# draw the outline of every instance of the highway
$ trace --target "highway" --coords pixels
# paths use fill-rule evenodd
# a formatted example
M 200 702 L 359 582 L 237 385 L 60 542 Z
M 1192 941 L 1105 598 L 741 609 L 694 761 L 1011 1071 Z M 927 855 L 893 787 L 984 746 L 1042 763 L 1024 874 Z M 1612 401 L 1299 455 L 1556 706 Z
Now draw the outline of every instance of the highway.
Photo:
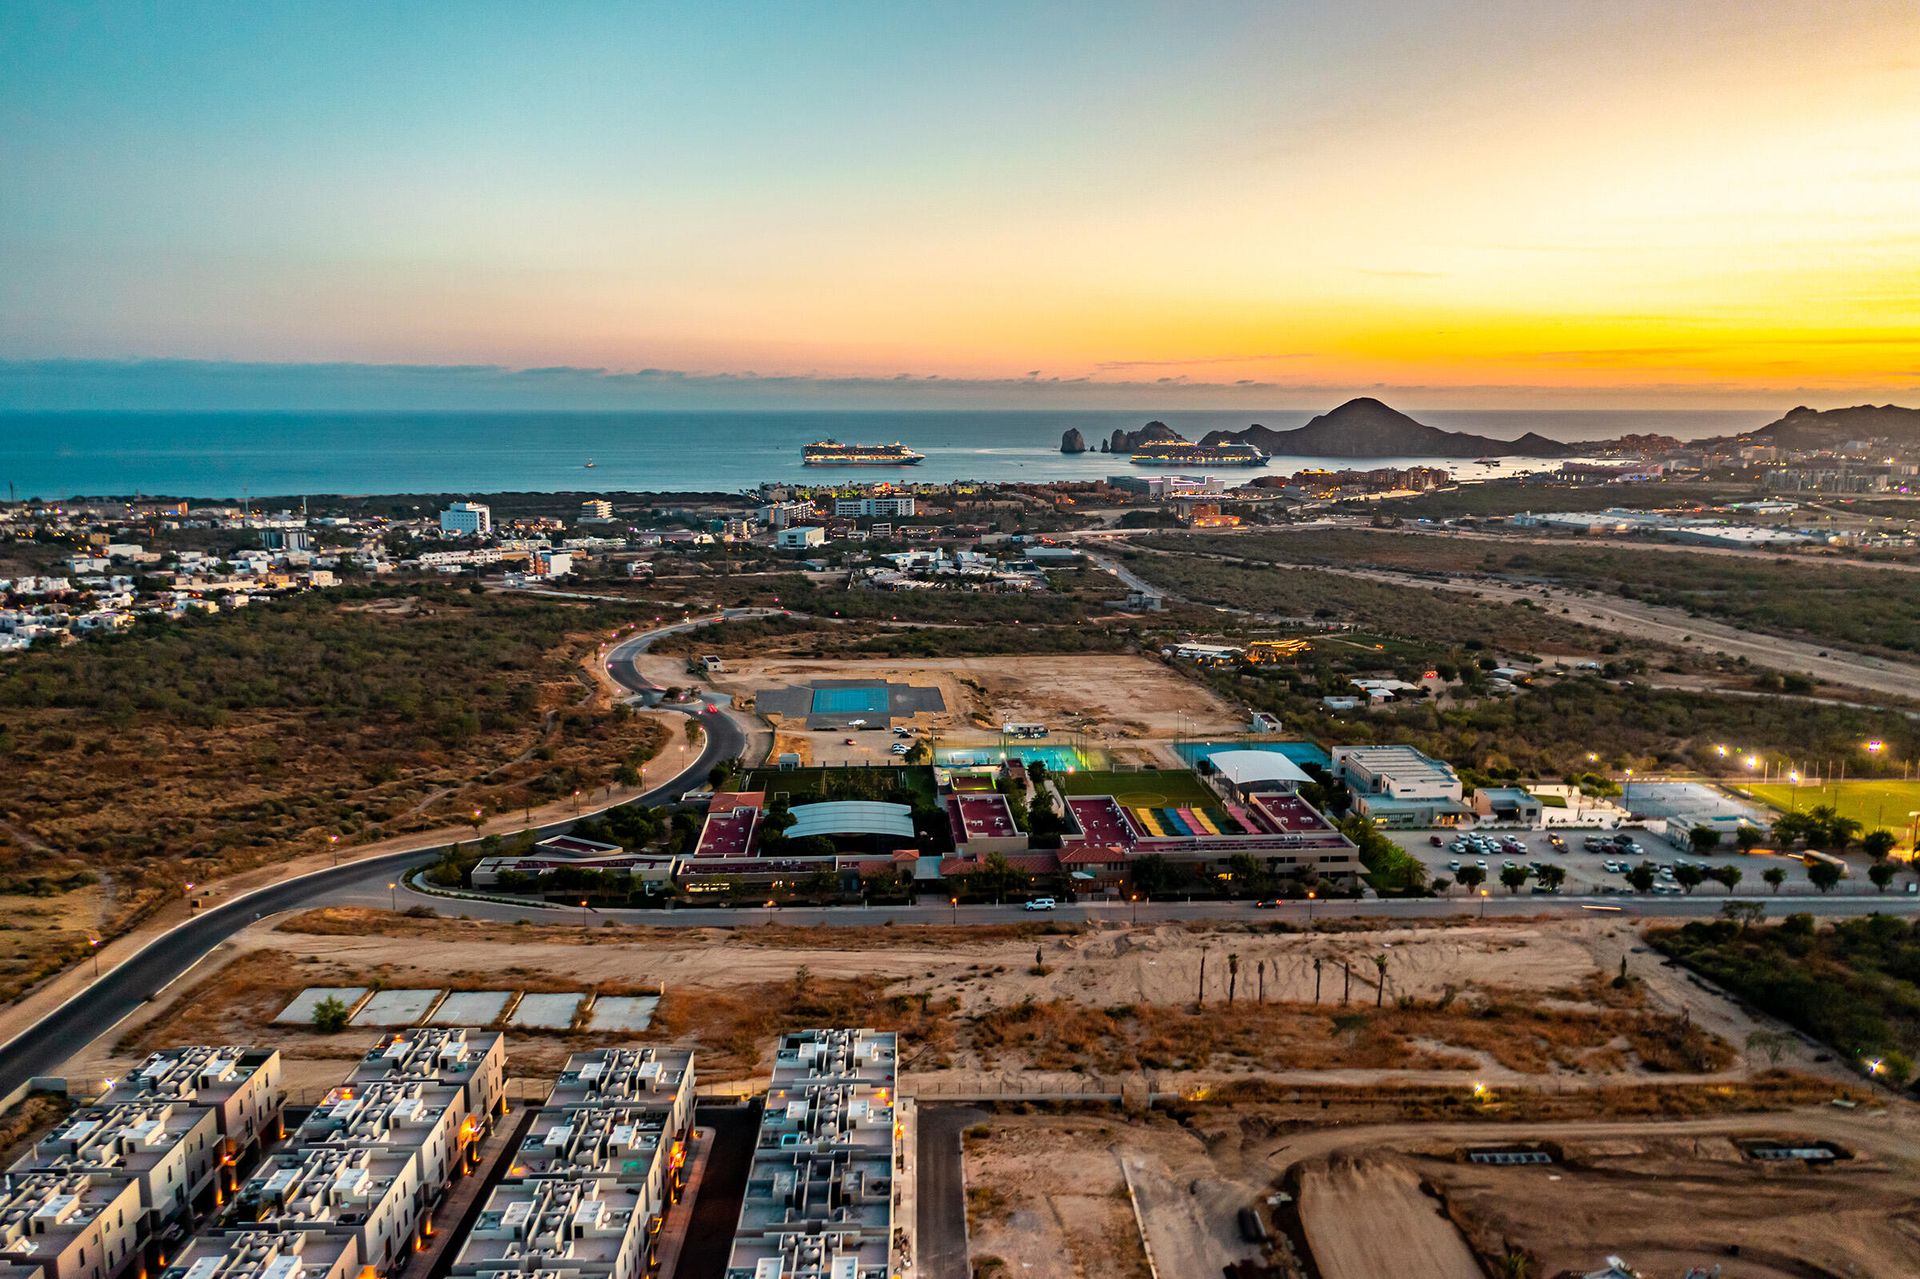
M 209 909 L 162 934 L 0 1048 L 0 1096 L 6 1096 L 28 1080 L 52 1072 L 75 1051 L 107 1031 L 189 970 L 223 941 L 267 915 L 343 900 L 388 902 L 388 884 L 400 879 L 404 870 L 436 860 L 450 844 L 440 841 L 305 874 L 239 896 Z M 676 801 L 685 790 L 702 783 L 721 760 L 739 755 L 749 738 L 737 715 L 698 701 L 686 705 L 661 707 L 698 717 L 706 731 L 705 746 L 692 763 L 668 781 L 626 802 L 652 804 Z M 683 622 L 640 633 L 616 646 L 608 655 L 609 674 L 638 695 L 659 692 L 636 674 L 631 658 L 661 636 L 691 628 L 697 622 Z M 536 828 L 537 838 L 563 833 L 580 819 L 575 818 Z

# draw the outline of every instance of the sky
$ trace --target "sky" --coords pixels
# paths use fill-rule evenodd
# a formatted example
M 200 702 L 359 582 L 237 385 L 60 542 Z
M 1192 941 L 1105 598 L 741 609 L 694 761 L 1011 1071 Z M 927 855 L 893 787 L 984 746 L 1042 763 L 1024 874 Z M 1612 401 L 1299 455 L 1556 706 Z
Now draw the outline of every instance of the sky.
M 1326 3 L 728 4 L 6 3 L 0 17 L 0 407 L 197 407 L 220 386 L 268 402 L 277 394 L 485 406 L 492 388 L 564 387 L 602 406 L 727 402 L 1049 405 L 1147 403 L 1313 405 L 1364 392 L 1436 407 L 1787 407 L 1920 398 L 1920 5 L 1912 1 L 1344 0 Z

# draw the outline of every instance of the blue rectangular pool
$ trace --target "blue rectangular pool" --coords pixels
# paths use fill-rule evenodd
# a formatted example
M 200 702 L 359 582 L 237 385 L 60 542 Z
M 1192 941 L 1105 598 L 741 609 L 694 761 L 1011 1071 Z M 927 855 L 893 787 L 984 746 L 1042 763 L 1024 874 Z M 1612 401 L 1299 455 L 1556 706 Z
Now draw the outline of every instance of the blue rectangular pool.
M 883 685 L 873 687 L 819 688 L 814 691 L 811 704 L 811 713 L 818 715 L 867 714 L 881 715 L 888 712 L 890 700 L 888 691 Z
M 1178 743 L 1175 747 L 1177 754 L 1191 766 L 1212 753 L 1229 750 L 1248 750 L 1278 753 L 1300 766 L 1314 765 L 1324 769 L 1330 767 L 1331 761 L 1328 752 L 1313 742 L 1305 741 L 1273 742 L 1219 740 L 1213 741 Z

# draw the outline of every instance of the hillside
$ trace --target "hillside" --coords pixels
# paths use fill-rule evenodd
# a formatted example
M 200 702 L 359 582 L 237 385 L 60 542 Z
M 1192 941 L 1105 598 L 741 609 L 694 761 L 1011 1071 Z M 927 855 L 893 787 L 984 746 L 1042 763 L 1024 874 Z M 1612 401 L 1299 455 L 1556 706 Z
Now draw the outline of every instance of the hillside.
M 1905 445 L 1920 444 L 1920 410 L 1890 405 L 1864 405 L 1821 411 L 1802 406 L 1795 407 L 1781 418 L 1747 436 L 1752 442 L 1793 449 L 1832 447 L 1854 440 L 1885 440 Z
M 1357 458 L 1411 457 L 1471 458 L 1485 456 L 1565 457 L 1574 454 L 1574 448 L 1531 432 L 1511 441 L 1462 432 L 1449 431 L 1426 425 L 1370 397 L 1355 398 L 1293 430 L 1279 431 L 1256 424 L 1240 431 L 1214 431 L 1205 436 L 1202 443 L 1211 444 L 1227 442 L 1251 444 L 1270 455 Z

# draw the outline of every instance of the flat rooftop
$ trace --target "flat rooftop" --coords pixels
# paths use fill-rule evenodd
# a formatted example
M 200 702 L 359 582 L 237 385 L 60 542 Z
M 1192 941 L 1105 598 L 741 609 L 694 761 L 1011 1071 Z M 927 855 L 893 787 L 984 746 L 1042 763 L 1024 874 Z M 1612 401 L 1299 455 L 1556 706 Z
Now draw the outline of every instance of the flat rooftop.
M 950 822 L 957 844 L 964 844 L 976 839 L 1017 837 L 1020 833 L 1014 822 L 1010 806 L 1004 796 L 995 793 L 979 795 L 955 795 L 948 798 Z

